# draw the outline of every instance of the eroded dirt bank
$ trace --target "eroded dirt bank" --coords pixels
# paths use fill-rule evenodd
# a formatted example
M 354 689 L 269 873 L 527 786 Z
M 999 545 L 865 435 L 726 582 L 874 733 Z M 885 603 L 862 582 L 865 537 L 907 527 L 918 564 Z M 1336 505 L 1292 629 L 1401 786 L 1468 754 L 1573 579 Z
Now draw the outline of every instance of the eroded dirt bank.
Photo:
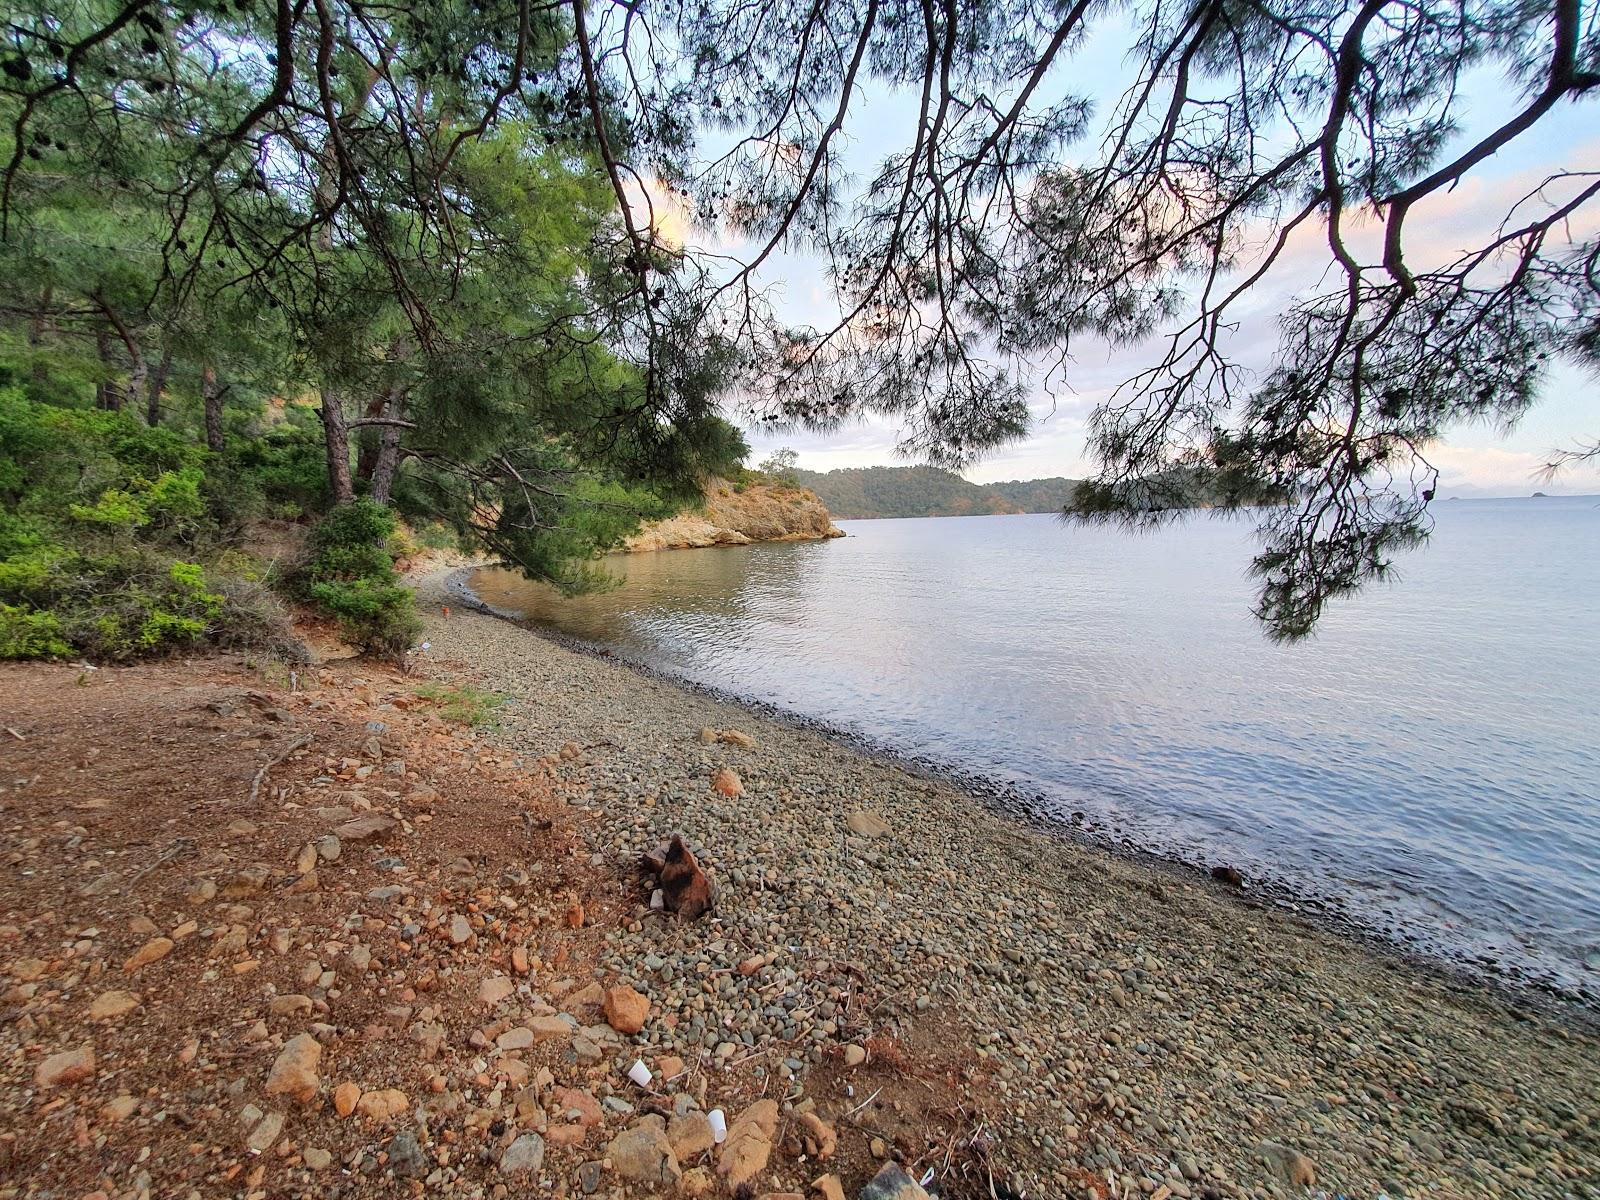
M 921 1159 L 974 1127 L 963 1090 L 983 1069 L 954 1039 L 864 1041 L 857 1066 L 832 1045 L 802 1095 L 760 1054 L 671 1054 L 660 1033 L 679 1023 L 647 978 L 605 966 L 618 937 L 643 919 L 636 866 L 592 855 L 594 817 L 580 805 L 594 735 L 519 752 L 454 718 L 482 711 L 483 698 L 360 662 L 304 669 L 296 680 L 233 658 L 88 671 L 65 665 L 0 666 L 0 834 L 0 1197 L 100 1197 L 456 1195 L 713 1194 L 748 1184 L 764 1192 L 846 1177 L 854 1189 L 877 1169 L 871 1137 Z M 742 1004 L 787 993 L 786 964 L 751 961 L 750 946 L 704 922 L 713 954 L 697 972 L 704 1011 L 719 1015 L 735 979 Z M 735 1130 L 738 1154 L 714 1155 L 707 1112 L 720 1107 Z M 872 993 L 854 983 L 833 1001 L 842 1027 L 868 1029 L 854 1014 Z M 976 1161 L 964 1151 L 951 1178 L 977 1184 Z M 644 1087 L 625 1077 L 638 1058 L 651 1072 Z M 856 1106 L 875 1092 L 873 1116 Z

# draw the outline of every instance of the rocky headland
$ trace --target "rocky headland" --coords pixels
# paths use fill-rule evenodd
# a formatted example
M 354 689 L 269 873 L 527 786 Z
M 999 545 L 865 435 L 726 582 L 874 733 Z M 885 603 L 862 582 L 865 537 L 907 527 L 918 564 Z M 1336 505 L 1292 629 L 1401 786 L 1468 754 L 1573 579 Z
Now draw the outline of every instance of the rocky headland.
M 698 508 L 646 526 L 623 545 L 628 552 L 748 544 L 754 542 L 811 540 L 845 536 L 834 524 L 827 509 L 810 489 L 778 483 L 739 484 L 714 478 L 706 484 L 703 504 Z

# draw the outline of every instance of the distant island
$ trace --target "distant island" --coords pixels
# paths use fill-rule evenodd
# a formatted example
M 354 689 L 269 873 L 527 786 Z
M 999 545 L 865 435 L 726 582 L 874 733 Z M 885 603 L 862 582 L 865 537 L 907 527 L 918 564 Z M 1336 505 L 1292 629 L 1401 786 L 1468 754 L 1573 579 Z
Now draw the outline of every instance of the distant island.
M 816 493 L 833 517 L 840 520 L 985 515 L 1058 512 L 1070 501 L 1080 481 L 1062 477 L 975 484 L 950 471 L 927 466 L 843 468 L 827 472 L 795 470 L 791 473 L 796 483 Z

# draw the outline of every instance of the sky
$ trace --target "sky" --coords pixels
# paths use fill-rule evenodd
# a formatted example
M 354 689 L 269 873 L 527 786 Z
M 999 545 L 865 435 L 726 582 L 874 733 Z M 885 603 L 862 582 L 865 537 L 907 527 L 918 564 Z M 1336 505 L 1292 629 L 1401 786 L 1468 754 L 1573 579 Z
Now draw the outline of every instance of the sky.
M 1440 497 L 1522 495 L 1537 490 L 1553 493 L 1600 493 L 1600 464 L 1571 468 L 1551 482 L 1538 473 L 1553 450 L 1600 439 L 1600 377 L 1564 363 L 1549 372 L 1539 404 L 1512 430 L 1473 425 L 1455 429 L 1427 452 L 1441 473 Z M 1511 199 L 1525 194 L 1555 169 L 1600 170 L 1600 134 L 1596 134 L 1596 105 L 1570 105 L 1548 115 L 1533 135 L 1509 146 L 1431 208 L 1414 210 L 1407 235 L 1421 234 L 1407 253 L 1414 261 L 1456 250 L 1502 218 Z M 974 482 L 1092 474 L 1093 466 L 1085 452 L 1086 421 L 1099 400 L 1156 354 L 1152 345 L 1115 350 L 1087 342 L 1076 348 L 1074 370 L 1052 396 L 1037 389 L 1031 404 L 1034 425 L 1027 439 L 1002 448 L 963 473 Z M 895 455 L 896 426 L 870 417 L 827 435 L 794 430 L 773 434 L 745 425 L 756 463 L 778 447 L 794 448 L 804 469 L 906 464 Z M 1239 354 L 1246 364 L 1264 368 L 1274 340 L 1275 317 L 1295 291 L 1315 283 L 1328 254 L 1319 232 L 1311 232 L 1264 281 L 1236 337 L 1237 345 L 1261 350 Z M 906 144 L 915 127 L 914 99 L 878 91 L 852 107 L 857 119 L 845 126 L 845 162 L 857 179 L 867 176 L 884 156 Z M 766 264 L 761 277 L 778 292 L 780 313 L 793 322 L 826 325 L 836 312 L 820 262 L 797 254 L 777 254 Z M 1121 31 L 1109 28 L 1072 60 L 1072 90 L 1097 97 L 1097 109 L 1121 91 Z M 1503 80 L 1486 71 L 1467 83 L 1463 137 L 1502 122 L 1520 97 Z M 1577 236 L 1595 233 L 1595 213 Z M 713 248 L 738 254 L 741 247 L 724 243 Z

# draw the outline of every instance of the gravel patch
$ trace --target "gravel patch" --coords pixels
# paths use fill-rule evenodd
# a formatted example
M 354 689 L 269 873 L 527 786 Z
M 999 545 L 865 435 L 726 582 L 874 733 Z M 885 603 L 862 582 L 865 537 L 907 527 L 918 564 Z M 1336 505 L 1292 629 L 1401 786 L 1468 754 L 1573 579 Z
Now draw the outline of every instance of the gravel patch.
M 587 810 L 593 862 L 638 894 L 634 917 L 609 933 L 602 962 L 675 1020 L 654 1023 L 638 1040 L 655 1051 L 749 1062 L 782 1078 L 792 1099 L 819 1062 L 853 1059 L 873 1038 L 952 1018 L 991 1070 L 998 1154 L 1035 1195 L 1454 1197 L 1591 1197 L 1600 1195 L 1600 1042 L 1586 1030 L 1242 899 L 1224 886 L 1042 832 L 986 808 L 965 791 L 810 732 L 562 645 L 494 617 L 458 609 L 439 572 L 416 581 L 428 624 L 428 673 L 507 694 L 494 738 L 518 753 L 558 756 L 572 803 Z M 716 918 L 690 923 L 652 912 L 633 864 L 676 831 L 720 888 Z M 735 796 L 711 784 L 724 769 L 738 777 Z

